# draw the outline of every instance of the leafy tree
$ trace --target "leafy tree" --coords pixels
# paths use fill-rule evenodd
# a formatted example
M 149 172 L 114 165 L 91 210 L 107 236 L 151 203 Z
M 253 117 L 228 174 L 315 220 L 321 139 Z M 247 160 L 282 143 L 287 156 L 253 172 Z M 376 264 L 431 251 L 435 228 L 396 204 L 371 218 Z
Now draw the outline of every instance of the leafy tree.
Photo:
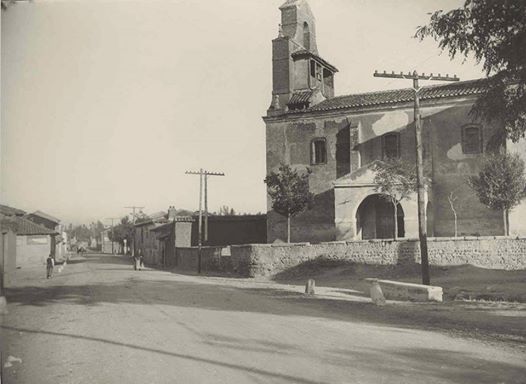
M 219 210 L 219 215 L 224 216 L 232 216 L 236 215 L 236 213 L 234 209 L 229 207 L 225 205 L 226 206 L 221 206 Z
M 267 185 L 268 193 L 272 200 L 272 207 L 277 213 L 287 217 L 287 242 L 290 242 L 290 222 L 292 217 L 310 207 L 313 202 L 314 196 L 309 190 L 309 177 L 312 171 L 307 168 L 305 172 L 301 173 L 293 169 L 288 165 L 282 164 L 279 168 L 278 172 L 272 172 L 266 177 L 264 181 Z
M 400 159 L 389 159 L 386 161 L 378 162 L 375 167 L 376 174 L 374 178 L 375 190 L 380 193 L 393 204 L 394 210 L 394 240 L 398 235 L 397 207 L 399 203 L 405 199 L 409 198 L 412 193 L 416 192 L 417 188 L 416 175 L 416 170 L 415 165 L 406 162 Z
M 113 231 L 113 236 L 110 230 L 108 234 L 111 241 L 117 242 L 123 245 L 125 238 L 129 244 L 131 244 L 131 240 L 133 236 L 133 224 L 129 217 L 125 216 L 126 217 L 122 218 L 120 223 L 114 226 Z
M 526 0 L 466 0 L 463 7 L 446 12 L 439 10 L 431 14 L 429 25 L 418 27 L 416 34 L 418 38 L 432 37 L 438 42 L 441 49 L 447 49 L 451 58 L 459 54 L 465 57 L 473 55 L 478 62 L 482 62 L 484 70 L 489 77 L 487 90 L 479 96 L 471 111 L 475 117 L 504 122 L 503 134 L 515 142 L 525 136 L 526 126 Z
M 490 208 L 496 210 L 502 210 L 503 216 L 505 235 L 509 235 L 509 211 L 519 204 L 521 199 L 525 197 L 526 183 L 526 179 L 524 174 L 525 168 L 524 161 L 520 158 L 518 154 L 511 154 L 503 152 L 487 154 L 483 161 L 481 169 L 478 176 L 472 176 L 468 178 L 468 183 L 477 195 L 481 203 Z

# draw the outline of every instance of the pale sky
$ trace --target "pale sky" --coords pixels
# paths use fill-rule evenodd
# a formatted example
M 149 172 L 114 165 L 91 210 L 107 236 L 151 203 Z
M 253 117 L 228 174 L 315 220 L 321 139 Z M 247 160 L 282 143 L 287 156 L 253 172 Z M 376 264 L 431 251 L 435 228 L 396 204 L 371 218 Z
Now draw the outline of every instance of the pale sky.
M 1 124 L 1 202 L 28 211 L 39 209 L 68 222 L 82 222 L 126 215 L 128 205 L 146 206 L 145 213 L 165 210 L 170 204 L 179 208 L 198 209 L 198 176 L 186 176 L 185 170 L 205 169 L 225 172 L 226 176 L 209 178 L 209 208 L 213 211 L 225 204 L 239 212 L 265 212 L 265 126 L 262 118 L 271 100 L 271 40 L 277 36 L 280 19 L 279 7 L 285 0 L 188 0 L 98 1 L 94 0 L 58 1 L 35 0 L 30 3 L 15 4 L 2 13 L 1 40 Z M 439 8 L 448 9 L 460 6 L 464 0 L 309 0 L 316 19 L 318 49 L 321 56 L 339 69 L 334 81 L 337 95 L 410 86 L 406 81 L 372 78 L 373 70 L 418 71 L 456 74 L 463 80 L 482 77 L 481 70 L 471 61 L 450 61 L 446 53 L 441 55 L 434 41 L 419 42 L 412 37 L 417 26 L 425 24 L 429 17 L 427 13 Z

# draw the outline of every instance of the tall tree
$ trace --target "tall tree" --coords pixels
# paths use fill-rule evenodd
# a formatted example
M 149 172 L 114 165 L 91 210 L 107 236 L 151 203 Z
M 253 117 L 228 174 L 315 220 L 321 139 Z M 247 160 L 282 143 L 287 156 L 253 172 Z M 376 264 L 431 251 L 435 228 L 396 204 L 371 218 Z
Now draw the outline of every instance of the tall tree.
M 133 234 L 133 225 L 131 221 L 128 216 L 124 216 L 126 217 L 122 218 L 120 223 L 114 226 L 113 231 L 113 235 L 111 230 L 109 233 L 109 237 L 111 241 L 117 242 L 124 246 L 124 240 L 126 239 L 129 245 L 131 241 Z
M 502 134 L 515 141 L 525 136 L 526 126 L 526 0 L 466 0 L 463 7 L 446 12 L 439 10 L 431 14 L 429 24 L 418 28 L 416 34 L 417 38 L 433 37 L 438 43 L 440 48 L 448 51 L 451 58 L 460 55 L 465 57 L 474 56 L 477 62 L 482 62 L 484 70 L 489 77 L 486 91 L 479 96 L 471 111 L 473 116 L 490 121 L 504 121 L 504 127 Z
M 398 204 L 405 199 L 409 198 L 411 194 L 415 193 L 417 189 L 415 165 L 404 161 L 400 159 L 389 159 L 385 161 L 378 162 L 375 167 L 376 174 L 374 178 L 375 190 L 392 203 L 394 210 L 394 232 L 393 237 L 395 240 L 398 236 Z
M 307 168 L 305 172 L 299 172 L 288 165 L 282 164 L 277 172 L 272 172 L 266 177 L 264 181 L 267 185 L 268 193 L 272 200 L 272 208 L 278 213 L 287 218 L 287 242 L 290 242 L 290 223 L 292 217 L 310 207 L 315 196 L 309 190 L 309 177 L 312 171 Z
M 526 185 L 526 179 L 524 174 L 525 168 L 524 161 L 520 158 L 518 154 L 511 154 L 502 152 L 486 155 L 478 176 L 472 176 L 468 178 L 468 184 L 474 191 L 477 195 L 481 203 L 492 209 L 502 211 L 505 233 L 505 235 L 509 235 L 509 211 L 519 204 L 521 199 L 525 197 Z

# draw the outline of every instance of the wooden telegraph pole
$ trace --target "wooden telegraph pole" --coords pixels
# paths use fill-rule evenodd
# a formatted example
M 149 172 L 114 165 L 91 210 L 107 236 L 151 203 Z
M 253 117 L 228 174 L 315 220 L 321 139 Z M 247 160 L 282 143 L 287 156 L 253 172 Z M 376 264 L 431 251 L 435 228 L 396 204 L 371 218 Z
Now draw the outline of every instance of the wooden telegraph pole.
M 114 220 L 120 219 L 118 218 L 107 218 L 107 220 L 111 220 L 111 238 L 112 252 L 112 256 L 114 253 Z
M 205 244 L 208 240 L 208 193 L 207 180 L 208 176 L 225 176 L 225 174 L 221 172 L 212 172 L 205 170 L 201 169 L 198 171 L 186 171 L 185 174 L 196 175 L 200 175 L 199 200 L 199 211 L 198 234 L 198 273 L 201 274 L 202 256 L 203 228 L 202 218 L 203 218 L 202 202 L 203 204 L 203 183 L 204 185 L 204 196 L 205 218 L 205 223 L 204 238 Z
M 425 193 L 423 157 L 422 123 L 420 113 L 420 97 L 419 93 L 422 88 L 419 88 L 418 80 L 449 81 L 459 81 L 459 78 L 455 75 L 452 77 L 432 74 L 428 75 L 423 74 L 419 75 L 416 70 L 411 73 L 403 74 L 401 71 L 398 75 L 393 72 L 387 73 L 385 70 L 382 74 L 375 70 L 374 77 L 392 78 L 401 79 L 410 79 L 413 81 L 414 101 L 414 114 L 415 130 L 416 152 L 417 187 L 418 209 L 418 223 L 421 261 L 422 275 L 422 282 L 426 285 L 430 285 L 429 263 L 428 257 L 427 240 L 426 210 L 425 203 Z

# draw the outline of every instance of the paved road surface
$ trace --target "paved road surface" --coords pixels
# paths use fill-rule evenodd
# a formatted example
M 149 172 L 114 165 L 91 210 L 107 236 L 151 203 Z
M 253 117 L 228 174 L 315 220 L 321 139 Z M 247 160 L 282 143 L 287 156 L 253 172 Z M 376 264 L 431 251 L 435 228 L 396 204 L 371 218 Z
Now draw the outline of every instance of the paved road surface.
M 127 260 L 122 257 L 87 255 L 68 264 L 62 273 L 51 280 L 40 278 L 31 285 L 9 290 L 9 313 L 2 322 L 2 339 L 4 364 L 9 355 L 21 359 L 3 370 L 3 383 L 72 383 L 300 383 L 522 383 L 526 382 L 525 356 L 520 349 L 450 336 L 446 334 L 392 324 L 386 321 L 365 321 L 361 313 L 371 307 L 371 303 L 338 301 L 336 306 L 352 306 L 350 311 L 334 314 L 324 305 L 293 292 L 277 290 L 275 286 L 259 282 L 189 276 L 154 270 L 133 271 Z

